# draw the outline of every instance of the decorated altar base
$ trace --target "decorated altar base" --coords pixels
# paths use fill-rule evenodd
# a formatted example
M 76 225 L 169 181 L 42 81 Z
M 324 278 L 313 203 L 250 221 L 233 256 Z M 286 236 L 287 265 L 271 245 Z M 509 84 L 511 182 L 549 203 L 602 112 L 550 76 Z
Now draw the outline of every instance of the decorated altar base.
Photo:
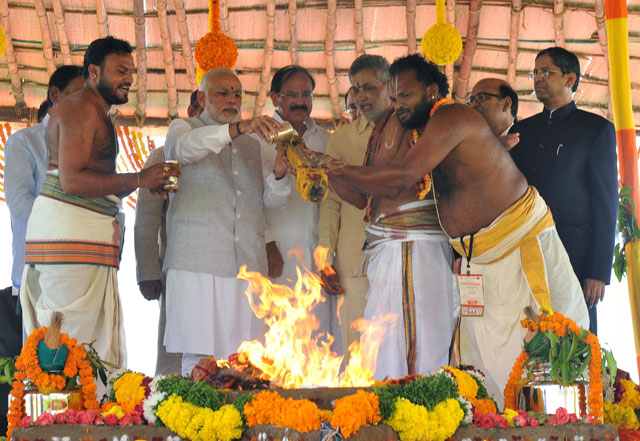
M 181 441 L 180 437 L 166 428 L 150 426 L 113 426 L 49 425 L 13 430 L 11 440 L 16 441 L 132 441 L 136 440 L 157 441 Z M 617 429 L 613 426 L 600 424 L 584 424 L 579 423 L 552 426 L 500 429 L 486 429 L 475 427 L 459 428 L 450 439 L 454 441 L 618 441 Z M 302 434 L 294 430 L 267 425 L 256 425 L 243 432 L 242 440 L 251 441 L 317 441 L 342 440 L 339 434 L 332 436 L 333 430 L 317 430 Z M 385 425 L 365 426 L 348 439 L 354 441 L 394 441 L 399 440 L 397 433 L 390 427 Z

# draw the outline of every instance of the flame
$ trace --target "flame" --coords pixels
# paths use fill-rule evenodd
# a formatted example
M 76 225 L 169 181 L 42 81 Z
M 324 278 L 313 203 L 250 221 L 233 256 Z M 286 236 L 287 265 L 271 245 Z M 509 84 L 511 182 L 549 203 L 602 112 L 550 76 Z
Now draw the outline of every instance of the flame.
M 293 289 L 288 286 L 275 284 L 257 272 L 248 272 L 243 264 L 237 277 L 250 283 L 245 293 L 256 316 L 269 326 L 263 342 L 256 340 L 242 343 L 237 352 L 247 358 L 252 365 L 262 371 L 262 377 L 285 388 L 297 388 L 305 386 L 362 387 L 373 384 L 378 350 L 383 338 L 386 327 L 395 325 L 396 315 L 388 314 L 373 321 L 360 319 L 356 324 L 362 335 L 361 341 L 352 343 L 349 347 L 350 361 L 347 367 L 341 372 L 343 357 L 330 350 L 334 337 L 329 334 L 316 332 L 320 324 L 312 311 L 315 306 L 327 300 L 322 295 L 321 278 L 306 268 L 297 267 L 297 281 Z M 327 248 L 318 247 L 314 253 L 315 268 L 324 268 Z

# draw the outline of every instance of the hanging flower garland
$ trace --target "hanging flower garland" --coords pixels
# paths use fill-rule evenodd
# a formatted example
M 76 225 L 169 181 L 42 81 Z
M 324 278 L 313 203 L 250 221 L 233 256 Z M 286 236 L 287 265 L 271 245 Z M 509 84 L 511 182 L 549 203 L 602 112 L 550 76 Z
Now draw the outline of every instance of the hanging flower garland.
M 7 40 L 3 29 L 0 25 L 0 55 L 4 54 L 6 48 Z
M 221 33 L 220 20 L 220 4 L 219 0 L 209 0 L 209 32 L 198 41 L 195 50 L 195 58 L 198 65 L 196 76 L 196 81 L 199 85 L 202 76 L 209 70 L 220 67 L 231 68 L 235 65 L 238 55 L 238 51 L 237 47 L 231 38 Z
M 458 57 L 462 50 L 462 38 L 459 32 L 453 25 L 446 23 L 445 16 L 445 0 L 436 0 L 436 9 L 437 17 L 436 24 L 429 28 L 422 38 L 421 46 L 424 54 L 427 59 L 439 65 L 445 65 L 454 62 Z

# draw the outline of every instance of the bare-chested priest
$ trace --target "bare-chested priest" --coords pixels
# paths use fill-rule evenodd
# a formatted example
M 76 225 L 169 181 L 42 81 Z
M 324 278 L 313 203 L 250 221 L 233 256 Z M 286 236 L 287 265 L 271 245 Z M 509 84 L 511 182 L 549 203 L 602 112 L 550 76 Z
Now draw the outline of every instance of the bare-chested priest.
M 358 208 L 366 208 L 366 217 L 370 222 L 365 230 L 367 238 L 367 253 L 370 258 L 367 274 L 370 286 L 366 296 L 364 319 L 373 319 L 381 314 L 392 313 L 397 315 L 397 325 L 387 330 L 378 352 L 375 379 L 400 378 L 410 374 L 428 374 L 447 364 L 449 359 L 449 348 L 455 324 L 454 311 L 453 260 L 451 248 L 438 223 L 434 202 L 428 190 L 416 185 L 406 188 L 394 198 L 371 197 L 359 191 L 346 191 L 338 185 L 339 178 L 334 178 L 334 187 L 339 195 Z M 350 76 L 356 100 L 365 116 L 373 110 L 367 107 L 367 98 L 371 103 L 370 108 L 378 107 L 373 131 L 369 139 L 365 156 L 365 165 L 390 163 L 394 158 L 405 156 L 413 144 L 412 129 L 422 129 L 427 120 L 418 115 L 406 123 L 389 107 L 379 106 L 384 100 L 371 101 L 370 95 L 386 96 L 390 76 L 388 63 L 380 56 L 364 55 L 355 61 L 350 70 Z M 446 79 L 440 84 L 443 89 L 448 89 Z M 379 91 L 380 87 L 385 87 L 385 94 Z
M 579 284 L 572 272 L 569 261 L 555 230 L 553 219 L 545 203 L 533 187 L 529 187 L 511 159 L 505 147 L 493 133 L 480 114 L 467 106 L 447 103 L 438 68 L 416 54 L 396 60 L 392 66 L 392 94 L 399 119 L 406 125 L 414 117 L 426 116 L 428 123 L 414 146 L 406 150 L 399 150 L 393 159 L 369 167 L 333 166 L 329 178 L 382 198 L 394 199 L 401 196 L 425 175 L 431 172 L 436 193 L 441 225 L 456 250 L 463 256 L 462 274 L 480 275 L 484 280 L 484 296 L 479 293 L 477 278 L 467 277 L 462 281 L 464 285 L 462 302 L 476 307 L 461 308 L 467 313 L 485 312 L 480 316 L 464 316 L 461 325 L 461 363 L 474 365 L 487 373 L 487 387 L 494 398 L 501 400 L 511 366 L 520 352 L 525 331 L 520 325 L 524 307 L 530 305 L 536 309 L 549 306 L 571 318 L 583 327 L 588 326 L 587 310 Z
M 150 189 L 165 196 L 162 187 L 170 182 L 170 175 L 180 175 L 175 164 L 159 164 L 136 173 L 116 174 L 116 158 L 118 151 L 115 129 L 108 113 L 112 105 L 126 103 L 135 70 L 131 46 L 125 41 L 109 37 L 93 41 L 86 51 L 83 68 L 84 88 L 66 98 L 53 111 L 47 129 L 49 164 L 47 174 L 40 193 L 35 200 L 27 228 L 25 270 L 20 294 L 25 328 L 27 332 L 49 323 L 53 310 L 64 313 L 63 331 L 80 342 L 95 341 L 94 346 L 101 358 L 125 366 L 126 354 L 122 312 L 118 296 L 117 281 L 122 232 L 118 217 L 121 199 L 139 187 Z

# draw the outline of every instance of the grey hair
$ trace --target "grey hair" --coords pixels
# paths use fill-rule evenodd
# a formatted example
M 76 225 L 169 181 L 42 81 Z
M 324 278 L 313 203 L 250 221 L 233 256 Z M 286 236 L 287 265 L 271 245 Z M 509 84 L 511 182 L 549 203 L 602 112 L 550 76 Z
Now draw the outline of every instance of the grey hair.
M 387 60 L 383 56 L 364 54 L 355 59 L 349 69 L 348 73 L 350 81 L 353 81 L 353 76 L 364 69 L 371 68 L 375 71 L 376 78 L 385 85 L 389 84 L 391 78 L 389 70 L 390 66 Z
M 232 74 L 237 77 L 237 72 L 234 70 L 226 68 L 214 68 L 203 75 L 200 81 L 198 90 L 206 93 L 208 89 L 208 78 L 212 76 L 217 74 L 224 73 Z

